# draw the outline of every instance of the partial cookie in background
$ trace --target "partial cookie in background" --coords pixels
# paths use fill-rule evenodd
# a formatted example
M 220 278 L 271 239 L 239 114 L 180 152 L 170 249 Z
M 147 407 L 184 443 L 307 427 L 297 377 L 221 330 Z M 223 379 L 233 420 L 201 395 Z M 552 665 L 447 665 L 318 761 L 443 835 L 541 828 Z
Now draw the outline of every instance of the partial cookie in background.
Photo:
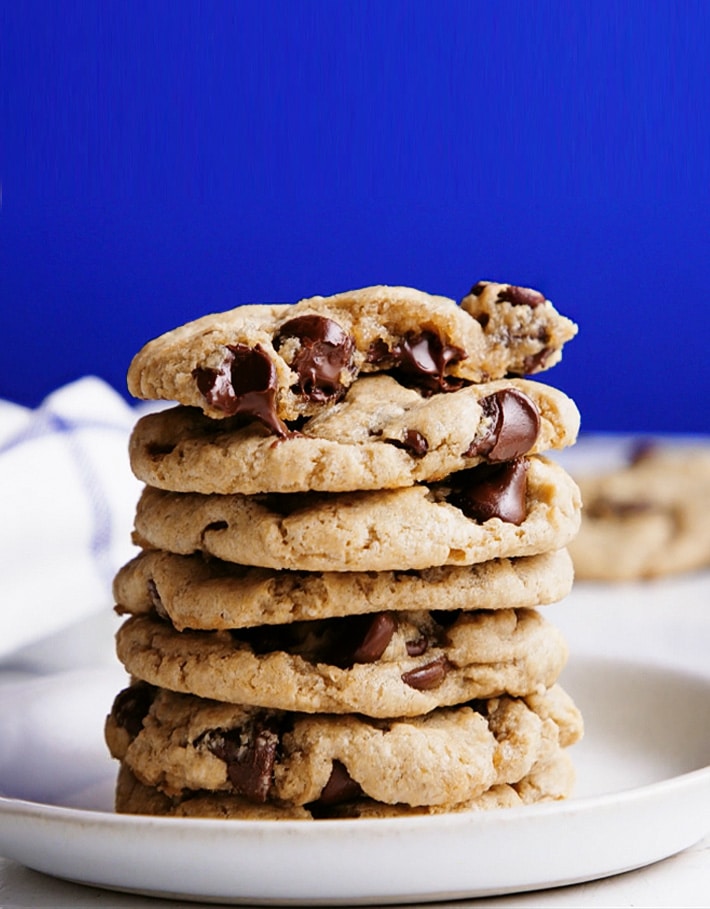
M 568 695 L 558 686 L 537 696 L 535 703 L 507 696 L 436 710 L 424 716 L 376 720 L 355 716 L 308 716 L 221 703 L 135 684 L 118 695 L 106 724 L 106 736 L 112 755 L 128 767 L 139 780 L 171 797 L 182 797 L 184 792 L 226 793 L 256 804 L 307 808 L 312 812 L 361 797 L 389 805 L 452 807 L 476 798 L 494 786 L 519 783 L 535 769 L 552 761 L 561 749 L 577 742 L 582 734 L 582 718 Z
M 504 285 L 479 284 L 459 307 L 454 300 L 405 287 L 374 286 L 326 297 L 313 297 L 292 305 L 248 305 L 197 319 L 151 341 L 134 357 L 128 372 L 128 388 L 135 397 L 172 401 L 202 409 L 207 416 L 218 419 L 236 415 L 257 420 L 280 438 L 291 432 L 286 422 L 316 413 L 341 399 L 361 372 L 388 372 L 429 393 L 452 391 L 465 382 L 479 382 L 539 372 L 558 361 L 562 347 L 578 330 L 536 291 Z
M 118 615 L 157 613 L 167 618 L 177 630 L 223 630 L 384 611 L 429 610 L 434 604 L 439 611 L 535 607 L 560 601 L 572 590 L 573 566 L 565 549 L 525 558 L 495 559 L 472 566 L 448 566 L 417 571 L 311 573 L 277 570 L 238 565 L 197 554 L 184 556 L 157 550 L 145 550 L 120 569 L 112 586 Z
M 564 548 L 577 531 L 580 518 L 579 488 L 562 468 L 539 455 L 496 464 L 484 464 L 453 475 L 440 484 L 418 485 L 397 490 L 257 496 L 174 493 L 145 487 L 137 507 L 134 540 L 137 545 L 183 554 L 201 551 L 227 561 L 270 568 L 311 571 L 379 571 L 428 568 L 443 565 L 473 564 L 497 558 L 533 555 Z
M 133 616 L 120 627 L 116 636 L 118 657 L 131 676 L 162 688 L 228 702 L 310 713 L 359 713 L 371 717 L 416 716 L 441 706 L 504 694 L 527 697 L 549 687 L 558 679 L 569 654 L 562 633 L 534 609 L 502 609 L 494 611 L 464 612 L 387 612 L 229 631 L 177 631 L 169 623 L 154 616 Z
M 672 447 L 660 445 L 642 446 L 626 465 L 601 474 L 577 477 L 581 489 L 584 506 L 580 532 L 569 546 L 578 579 L 628 581 L 680 573 L 710 566 L 710 448 Z
M 179 407 L 143 416 L 134 428 L 128 449 L 134 474 L 150 486 L 181 492 L 256 494 L 268 492 L 342 491 L 395 488 L 438 479 L 485 461 L 499 462 L 530 453 L 538 453 L 574 445 L 579 427 L 579 412 L 569 397 L 549 386 L 527 380 L 506 380 L 464 387 L 447 395 L 423 396 L 386 375 L 365 376 L 353 383 L 346 398 L 299 426 L 299 432 L 276 442 L 257 421 L 244 426 L 232 419 L 212 420 L 194 408 Z

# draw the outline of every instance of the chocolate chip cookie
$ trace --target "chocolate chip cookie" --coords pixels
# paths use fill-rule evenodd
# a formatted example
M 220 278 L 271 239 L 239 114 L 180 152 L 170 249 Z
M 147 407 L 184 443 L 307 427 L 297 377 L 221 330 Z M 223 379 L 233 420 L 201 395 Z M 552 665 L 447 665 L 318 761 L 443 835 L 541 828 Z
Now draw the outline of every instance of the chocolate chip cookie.
M 579 579 L 622 581 L 656 577 L 708 567 L 710 561 L 710 448 L 655 445 L 638 449 L 627 465 L 596 475 L 580 476 L 579 481 L 584 502 L 583 522 L 579 534 L 570 546 Z
M 226 820 L 310 820 L 326 818 L 351 819 L 378 819 L 416 815 L 432 815 L 444 813 L 501 809 L 563 799 L 572 795 L 575 779 L 575 770 L 570 756 L 565 749 L 559 749 L 551 758 L 534 764 L 530 772 L 515 784 L 496 784 L 477 796 L 456 804 L 435 806 L 411 806 L 403 804 L 386 804 L 362 797 L 354 797 L 326 805 L 322 803 L 308 807 L 270 803 L 254 803 L 241 796 L 223 792 L 185 790 L 178 796 L 167 796 L 157 788 L 141 783 L 124 763 L 120 765 L 116 790 L 115 807 L 117 812 L 187 818 L 208 818 Z
M 561 687 L 537 695 L 535 702 L 505 696 L 436 710 L 423 716 L 374 720 L 358 716 L 304 715 L 222 703 L 152 688 L 138 683 L 118 694 L 106 725 L 106 738 L 113 756 L 122 761 L 141 782 L 175 798 L 189 792 L 229 793 L 254 804 L 305 807 L 314 814 L 340 803 L 363 798 L 390 805 L 453 806 L 474 799 L 495 785 L 520 783 L 535 767 L 550 761 L 561 749 L 575 743 L 582 735 L 582 719 Z
M 576 325 L 557 313 L 541 293 L 495 284 L 496 290 L 470 294 L 459 307 L 454 300 L 404 287 L 374 286 L 326 297 L 313 297 L 292 305 L 253 304 L 202 317 L 150 341 L 132 360 L 128 374 L 128 388 L 135 397 L 173 401 L 202 409 L 207 416 L 218 419 L 236 416 L 260 422 L 268 431 L 284 439 L 292 432 L 287 422 L 316 413 L 341 399 L 361 372 L 387 372 L 430 393 L 453 391 L 466 382 L 478 382 L 541 371 L 554 363 L 564 343 L 576 334 Z
M 527 454 L 563 448 L 574 443 L 579 427 L 579 414 L 573 402 L 560 391 L 533 381 L 508 380 L 464 387 L 447 395 L 425 396 L 384 374 L 360 378 L 352 385 L 346 398 L 302 424 L 298 431 L 277 442 L 256 421 L 245 425 L 237 419 L 212 420 L 194 408 L 180 407 L 143 416 L 131 435 L 129 450 L 133 473 L 148 485 L 173 491 L 230 494 L 280 493 L 398 488 L 422 481 L 434 481 L 485 461 L 497 463 Z
M 427 610 L 433 607 L 440 611 L 535 607 L 561 600 L 572 590 L 573 570 L 569 552 L 562 550 L 516 559 L 495 559 L 472 566 L 450 566 L 414 571 L 308 573 L 299 571 L 283 571 L 245 566 L 205 557 L 201 553 L 185 556 L 158 550 L 145 550 L 120 569 L 113 583 L 118 614 L 146 614 L 155 610 L 179 630 L 221 630 L 387 611 Z
M 533 609 L 502 609 L 494 611 L 460 612 L 386 612 L 226 631 L 179 631 L 157 615 L 131 616 L 117 632 L 117 654 L 131 676 L 167 689 L 225 701 L 301 712 L 358 713 L 373 717 L 410 716 L 426 713 L 437 707 L 501 694 L 530 695 L 555 683 L 567 660 L 567 647 L 559 630 Z
M 321 571 L 383 571 L 473 564 L 495 558 L 532 555 L 564 547 L 578 530 L 580 505 L 578 488 L 562 468 L 541 456 L 534 456 L 496 464 L 484 464 L 455 474 L 438 484 L 419 485 L 393 490 L 324 494 L 248 496 L 166 492 L 146 486 L 136 509 L 134 540 L 139 546 L 186 554 L 199 551 L 236 563 L 290 570 Z

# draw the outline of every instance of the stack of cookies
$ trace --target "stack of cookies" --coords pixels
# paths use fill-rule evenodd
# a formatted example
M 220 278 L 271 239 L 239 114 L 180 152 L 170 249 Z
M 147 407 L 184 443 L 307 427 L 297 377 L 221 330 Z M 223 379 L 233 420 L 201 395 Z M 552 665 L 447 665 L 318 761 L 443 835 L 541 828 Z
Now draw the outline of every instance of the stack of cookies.
M 151 341 L 133 358 L 128 385 L 135 396 L 180 403 L 140 418 L 130 439 L 131 468 L 146 485 L 137 507 L 134 540 L 143 550 L 115 578 L 116 611 L 128 617 L 117 634 L 117 652 L 132 681 L 116 698 L 105 728 L 110 752 L 120 763 L 115 806 L 122 812 L 238 818 L 374 817 L 525 804 L 568 796 L 574 776 L 567 748 L 582 736 L 582 717 L 557 680 L 568 656 L 564 639 L 537 608 L 565 597 L 572 585 L 572 563 L 565 548 L 580 526 L 580 493 L 566 472 L 542 454 L 574 443 L 580 422 L 577 408 L 562 392 L 525 377 L 555 364 L 577 328 L 535 290 L 480 281 L 460 303 L 409 288 L 380 286 L 286 305 L 250 305 L 199 319 Z

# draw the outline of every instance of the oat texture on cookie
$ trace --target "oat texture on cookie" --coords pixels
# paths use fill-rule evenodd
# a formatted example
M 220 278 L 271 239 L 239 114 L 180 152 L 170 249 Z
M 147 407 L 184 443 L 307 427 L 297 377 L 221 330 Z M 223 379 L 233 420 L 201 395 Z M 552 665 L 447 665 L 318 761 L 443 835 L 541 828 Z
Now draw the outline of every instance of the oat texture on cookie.
M 407 287 L 375 286 L 283 304 L 250 304 L 199 318 L 148 342 L 129 364 L 128 387 L 136 397 L 173 403 L 137 419 L 128 450 L 132 471 L 145 485 L 136 509 L 133 539 L 140 551 L 114 578 L 115 610 L 124 617 L 116 637 L 117 655 L 132 680 L 108 709 L 104 737 L 118 768 L 115 802 L 119 812 L 232 820 L 362 818 L 498 809 L 568 797 L 575 782 L 569 750 L 583 735 L 583 717 L 558 680 L 569 655 L 563 636 L 541 610 L 568 595 L 573 581 L 572 544 L 581 522 L 579 486 L 547 453 L 575 444 L 580 416 L 571 398 L 537 377 L 556 364 L 578 328 L 536 289 L 479 280 L 459 301 Z

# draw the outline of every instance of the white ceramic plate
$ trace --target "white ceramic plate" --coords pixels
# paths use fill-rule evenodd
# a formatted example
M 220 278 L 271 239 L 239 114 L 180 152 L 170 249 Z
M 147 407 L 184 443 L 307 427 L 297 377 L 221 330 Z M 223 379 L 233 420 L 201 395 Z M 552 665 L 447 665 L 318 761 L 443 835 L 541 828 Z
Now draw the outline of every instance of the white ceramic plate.
M 562 680 L 585 714 L 587 734 L 574 751 L 579 778 L 577 796 L 563 803 L 488 812 L 403 819 L 305 822 L 235 822 L 118 816 L 110 812 L 114 767 L 108 759 L 99 733 L 105 708 L 116 692 L 116 672 L 84 672 L 68 679 L 64 692 L 52 681 L 55 696 L 52 711 L 57 728 L 77 727 L 76 716 L 83 715 L 82 727 L 95 733 L 79 742 L 71 735 L 72 752 L 51 753 L 58 740 L 33 724 L 26 729 L 15 767 L 9 759 L 0 765 L 0 853 L 25 865 L 59 877 L 108 888 L 184 899 L 255 904 L 379 904 L 465 898 L 548 887 L 603 877 L 654 862 L 699 841 L 710 828 L 710 679 L 660 667 L 584 656 L 572 661 Z M 47 699 L 40 679 L 35 696 Z M 71 791 L 80 779 L 89 786 Z

